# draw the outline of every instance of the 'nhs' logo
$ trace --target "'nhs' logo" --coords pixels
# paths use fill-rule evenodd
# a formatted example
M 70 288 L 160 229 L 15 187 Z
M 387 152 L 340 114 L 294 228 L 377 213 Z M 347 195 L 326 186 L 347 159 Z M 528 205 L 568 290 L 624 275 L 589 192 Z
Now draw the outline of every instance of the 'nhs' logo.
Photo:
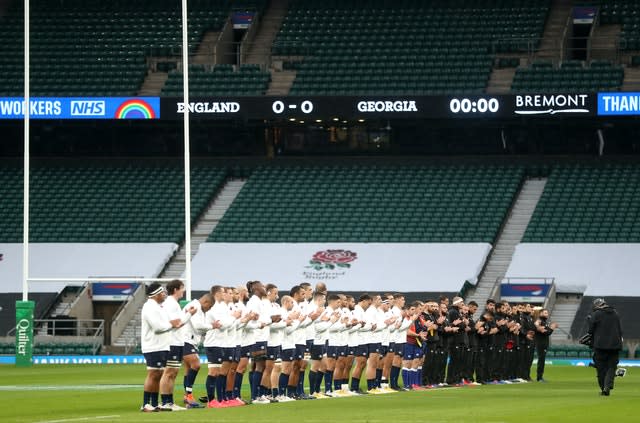
M 105 101 L 89 100 L 78 100 L 70 102 L 71 106 L 71 116 L 104 116 L 106 108 L 105 105 Z

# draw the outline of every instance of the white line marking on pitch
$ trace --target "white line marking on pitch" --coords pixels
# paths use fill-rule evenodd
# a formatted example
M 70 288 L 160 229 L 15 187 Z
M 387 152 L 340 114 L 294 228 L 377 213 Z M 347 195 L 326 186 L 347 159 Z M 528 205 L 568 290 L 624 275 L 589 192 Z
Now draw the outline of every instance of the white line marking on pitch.
M 105 416 L 97 416 L 87 417 L 73 418 L 67 419 L 51 420 L 36 422 L 39 423 L 56 423 L 69 422 L 80 421 L 97 420 L 101 419 L 118 418 L 121 416 L 119 415 L 109 415 Z
M 49 386 L 27 385 L 23 386 L 13 385 L 0 385 L 0 391 L 38 391 L 61 390 L 102 390 L 125 389 L 141 388 L 144 385 L 130 385 L 118 384 L 110 385 L 104 384 L 106 385 L 67 385 Z

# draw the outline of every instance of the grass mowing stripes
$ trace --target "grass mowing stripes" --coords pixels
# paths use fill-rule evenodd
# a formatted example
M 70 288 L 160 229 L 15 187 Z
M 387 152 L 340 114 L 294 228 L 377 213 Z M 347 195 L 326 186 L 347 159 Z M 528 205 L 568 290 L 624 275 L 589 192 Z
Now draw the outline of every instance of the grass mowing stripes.
M 281 404 L 256 405 L 226 409 L 197 409 L 184 412 L 142 414 L 139 410 L 145 369 L 139 365 L 43 365 L 21 370 L 12 366 L 0 366 L 0 422 L 184 422 L 194 423 L 255 422 L 311 423 L 362 422 L 495 422 L 633 422 L 640 421 L 638 405 L 640 398 L 640 369 L 631 368 L 624 379 L 616 379 L 616 387 L 610 397 L 600 397 L 596 384 L 594 368 L 548 366 L 545 377 L 550 381 L 545 384 L 537 383 L 455 388 L 372 396 L 294 402 Z M 198 376 L 195 395 L 202 395 L 204 372 Z M 176 400 L 181 399 L 182 390 L 180 382 L 176 390 Z

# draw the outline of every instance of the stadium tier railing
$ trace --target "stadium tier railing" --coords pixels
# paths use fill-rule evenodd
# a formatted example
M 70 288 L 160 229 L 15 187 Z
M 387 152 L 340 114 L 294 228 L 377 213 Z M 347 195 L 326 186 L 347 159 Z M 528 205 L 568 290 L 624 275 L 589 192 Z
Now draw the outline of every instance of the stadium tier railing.
M 110 332 L 112 341 L 119 338 L 129 322 L 141 308 L 146 299 L 144 284 L 139 284 L 137 288 L 122 304 L 114 314 L 114 317 L 111 324 L 111 330 Z
M 55 354 L 55 349 L 75 345 L 87 345 L 91 347 L 91 353 L 95 353 L 99 351 L 104 344 L 104 319 L 34 319 L 34 347 L 35 351 L 45 351 L 49 354 Z M 15 337 L 15 327 L 7 333 L 7 337 Z M 46 349 L 51 346 L 51 350 Z
M 490 52 L 497 57 L 506 56 L 511 57 L 525 54 L 529 65 L 539 58 L 550 59 L 555 62 L 560 62 L 570 59 L 573 41 L 587 40 L 586 52 L 586 60 L 589 61 L 596 52 L 598 60 L 608 60 L 618 64 L 622 59 L 622 51 L 626 45 L 626 41 L 623 37 L 617 36 L 594 36 L 590 37 L 567 37 L 563 39 L 551 39 L 540 37 L 533 37 L 515 38 L 511 37 L 495 39 L 492 43 Z M 613 49 L 606 47 L 593 47 L 608 43 L 599 43 L 594 41 L 613 41 L 615 48 Z M 543 41 L 546 42 L 546 48 L 541 48 Z

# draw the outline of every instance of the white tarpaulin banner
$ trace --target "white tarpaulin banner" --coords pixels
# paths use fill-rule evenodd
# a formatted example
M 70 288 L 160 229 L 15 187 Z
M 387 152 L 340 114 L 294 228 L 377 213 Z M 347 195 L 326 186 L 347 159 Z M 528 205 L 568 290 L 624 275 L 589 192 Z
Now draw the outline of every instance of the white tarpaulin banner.
M 30 278 L 69 278 L 102 277 L 156 277 L 173 254 L 178 245 L 172 243 L 35 243 L 30 245 Z M 22 244 L 0 244 L 0 292 L 22 292 Z M 56 292 L 65 287 L 66 283 L 50 283 L 32 282 L 28 289 L 33 292 Z
M 458 292 L 466 280 L 475 283 L 491 248 L 487 243 L 206 243 L 201 245 L 192 265 L 193 290 L 207 290 L 214 284 L 232 285 L 243 284 L 250 280 L 258 280 L 268 283 L 273 283 L 284 289 L 305 281 L 310 283 L 325 282 L 330 289 L 348 291 Z
M 561 291 L 563 286 L 586 285 L 586 290 L 584 294 L 590 296 L 640 296 L 640 244 L 622 243 L 611 244 L 597 243 L 524 243 L 517 246 L 512 262 L 505 277 L 553 277 L 557 286 Z

